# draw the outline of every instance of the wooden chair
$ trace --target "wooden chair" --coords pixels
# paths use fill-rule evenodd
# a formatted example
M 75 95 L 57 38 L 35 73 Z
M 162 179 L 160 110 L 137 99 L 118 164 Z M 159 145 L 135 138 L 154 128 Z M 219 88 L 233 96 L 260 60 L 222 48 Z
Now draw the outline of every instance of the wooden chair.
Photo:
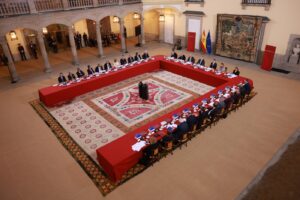
M 163 150 L 162 154 L 165 158 L 169 152 L 170 154 L 171 152 L 171 156 L 173 154 L 174 146 L 173 140 L 169 141 L 168 141 L 164 143 L 161 147 L 162 151 Z
M 187 142 L 189 138 L 188 137 L 188 132 L 187 132 L 183 134 L 182 134 L 180 138 L 178 139 L 178 143 L 180 150 L 181 148 L 181 147 L 184 143 L 187 148 Z

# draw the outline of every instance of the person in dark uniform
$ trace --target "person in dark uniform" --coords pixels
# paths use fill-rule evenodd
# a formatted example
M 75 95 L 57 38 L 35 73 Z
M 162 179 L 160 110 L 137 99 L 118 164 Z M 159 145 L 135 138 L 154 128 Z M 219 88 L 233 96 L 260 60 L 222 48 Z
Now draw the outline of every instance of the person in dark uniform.
M 142 99 L 147 100 L 149 99 L 149 96 L 148 85 L 144 83 L 142 86 Z
M 86 47 L 90 46 L 88 44 L 88 37 L 86 33 L 84 31 L 83 38 L 85 46 Z
M 104 70 L 107 71 L 111 69 L 112 67 L 111 63 L 110 63 L 108 59 L 104 65 Z
M 98 64 L 95 69 L 95 72 L 100 73 L 103 69 L 104 71 L 104 67 L 102 65 Z
M 85 75 L 85 73 L 79 68 L 77 68 L 77 70 L 76 74 L 78 78 L 84 77 Z
M 38 59 L 37 54 L 37 49 L 36 44 L 34 44 L 31 40 L 29 46 L 32 54 L 35 59 Z
M 88 68 L 87 71 L 88 75 L 93 75 L 95 72 L 93 68 L 89 65 L 88 64 Z
M 67 81 L 64 75 L 62 74 L 64 73 L 60 73 L 58 78 L 58 82 L 61 83 L 65 83 Z
M 25 53 L 25 50 L 23 46 L 19 43 L 18 46 L 18 50 L 20 54 L 21 58 L 21 60 L 27 60 Z
M 67 76 L 69 81 L 73 81 L 74 80 L 75 82 L 76 78 L 76 77 L 73 73 L 69 72 L 68 76 Z
M 142 94 L 143 84 L 141 80 L 138 85 L 139 95 L 140 98 L 142 98 Z

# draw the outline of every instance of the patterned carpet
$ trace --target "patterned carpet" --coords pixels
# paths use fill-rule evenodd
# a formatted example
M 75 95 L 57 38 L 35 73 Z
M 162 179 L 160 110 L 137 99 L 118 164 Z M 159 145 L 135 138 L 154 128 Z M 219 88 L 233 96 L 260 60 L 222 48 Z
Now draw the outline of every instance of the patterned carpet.
M 35 100 L 30 103 L 33 107 L 46 122 L 64 146 L 92 179 L 103 195 L 106 195 L 118 186 L 144 170 L 144 166 L 138 164 L 128 171 L 118 183 L 112 183 L 106 176 L 99 165 L 96 158 L 96 149 L 109 143 L 122 136 L 127 132 L 135 129 L 145 124 L 154 119 L 167 113 L 215 88 L 212 87 L 169 72 L 159 71 L 159 72 L 143 74 L 91 92 L 78 97 L 70 103 L 59 107 L 49 108 L 45 107 L 39 100 Z M 138 98 L 137 85 L 140 80 L 149 84 L 149 91 L 150 97 L 148 101 L 144 101 Z

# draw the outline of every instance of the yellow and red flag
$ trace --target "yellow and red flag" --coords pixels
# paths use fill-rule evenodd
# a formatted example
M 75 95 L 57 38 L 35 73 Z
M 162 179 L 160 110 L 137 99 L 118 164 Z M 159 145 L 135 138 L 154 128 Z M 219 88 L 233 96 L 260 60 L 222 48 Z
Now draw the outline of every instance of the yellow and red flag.
M 202 52 L 205 54 L 206 54 L 206 39 L 205 30 L 204 30 L 201 37 L 201 46 L 200 44 Z

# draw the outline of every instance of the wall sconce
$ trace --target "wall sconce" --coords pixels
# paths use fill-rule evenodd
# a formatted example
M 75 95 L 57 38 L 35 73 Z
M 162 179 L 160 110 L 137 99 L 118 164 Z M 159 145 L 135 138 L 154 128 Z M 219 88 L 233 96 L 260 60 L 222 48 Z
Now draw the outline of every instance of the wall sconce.
M 43 35 L 44 34 L 48 34 L 48 31 L 46 27 L 42 28 Z
M 119 17 L 115 16 L 113 18 L 113 23 L 119 23 Z
M 165 17 L 162 13 L 159 17 L 159 22 L 164 22 L 165 21 Z
M 133 19 L 140 19 L 140 15 L 139 14 L 135 12 L 133 15 Z
M 18 39 L 15 31 L 10 31 L 9 36 L 10 34 L 11 40 L 17 40 Z

